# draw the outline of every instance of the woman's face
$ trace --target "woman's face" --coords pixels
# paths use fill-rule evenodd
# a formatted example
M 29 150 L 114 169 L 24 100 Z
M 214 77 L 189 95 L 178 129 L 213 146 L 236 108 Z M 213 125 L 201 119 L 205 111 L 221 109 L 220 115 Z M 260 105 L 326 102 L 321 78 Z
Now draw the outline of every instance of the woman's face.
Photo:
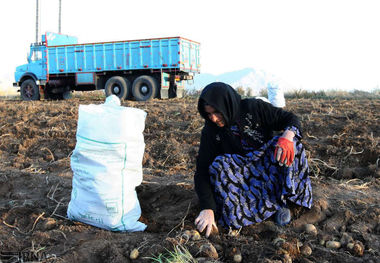
M 225 121 L 222 114 L 219 112 L 215 110 L 216 109 L 209 105 L 206 105 L 205 108 L 205 112 L 206 112 L 209 119 L 219 127 L 224 127 L 225 125 Z

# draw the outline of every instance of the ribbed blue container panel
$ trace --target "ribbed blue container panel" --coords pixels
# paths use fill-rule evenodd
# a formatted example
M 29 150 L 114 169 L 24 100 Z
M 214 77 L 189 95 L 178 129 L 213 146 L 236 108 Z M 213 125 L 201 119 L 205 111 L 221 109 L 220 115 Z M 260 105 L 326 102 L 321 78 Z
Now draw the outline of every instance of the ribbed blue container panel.
M 179 38 L 169 38 L 114 42 L 70 45 L 60 46 L 48 46 L 48 58 L 49 74 L 57 74 L 83 72 L 116 71 L 119 70 L 160 69 L 173 69 L 191 72 L 199 72 L 200 65 L 199 62 L 199 44 L 195 42 L 177 37 Z

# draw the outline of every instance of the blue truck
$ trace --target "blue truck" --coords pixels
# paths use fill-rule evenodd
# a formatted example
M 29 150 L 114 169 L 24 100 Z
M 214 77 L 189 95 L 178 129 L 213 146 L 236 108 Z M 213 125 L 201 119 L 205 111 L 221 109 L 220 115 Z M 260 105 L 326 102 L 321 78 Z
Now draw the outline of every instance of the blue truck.
M 117 95 L 120 99 L 133 99 L 139 101 L 144 101 L 154 98 L 165 98 L 182 97 L 186 81 L 193 80 L 194 75 L 200 72 L 200 43 L 181 37 L 158 38 L 120 41 L 79 44 L 76 37 L 48 32 L 42 35 L 41 42 L 31 44 L 27 64 L 16 67 L 14 86 L 19 87 L 20 95 L 23 100 L 38 100 L 42 97 L 49 99 L 64 99 L 69 98 L 72 91 L 87 91 L 104 89 L 106 96 L 113 94 Z

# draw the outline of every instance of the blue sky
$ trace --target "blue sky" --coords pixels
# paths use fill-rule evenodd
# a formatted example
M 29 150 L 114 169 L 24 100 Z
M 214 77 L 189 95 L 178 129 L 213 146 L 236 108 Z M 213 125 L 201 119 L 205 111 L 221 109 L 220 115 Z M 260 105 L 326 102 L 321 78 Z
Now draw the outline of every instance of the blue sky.
M 190 1 L 164 0 L 127 1 L 123 0 L 62 0 L 62 33 L 77 36 L 81 43 L 88 42 L 122 40 L 159 37 L 182 36 L 201 43 L 201 69 L 203 73 L 219 74 L 248 67 L 266 71 L 279 77 L 296 87 L 306 89 L 353 89 L 370 90 L 380 85 L 380 36 L 379 32 L 380 18 L 378 1 L 326 0 L 313 1 L 307 0 L 268 0 L 264 1 L 252 0 L 194 0 Z M 13 78 L 14 67 L 26 63 L 26 56 L 30 43 L 35 41 L 35 0 L 0 1 L 0 17 L 2 41 L 0 43 L 0 79 L 9 86 Z M 58 0 L 40 0 L 41 13 L 40 32 L 51 31 L 58 32 Z

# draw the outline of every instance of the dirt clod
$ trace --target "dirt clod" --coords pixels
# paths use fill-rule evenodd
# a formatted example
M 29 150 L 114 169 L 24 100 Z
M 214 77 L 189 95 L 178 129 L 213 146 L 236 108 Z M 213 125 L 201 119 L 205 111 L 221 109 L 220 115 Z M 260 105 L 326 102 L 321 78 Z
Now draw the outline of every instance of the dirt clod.
M 352 242 L 353 242 L 353 238 L 347 233 L 343 233 L 341 238 L 340 241 L 341 245 L 344 246 Z
M 363 256 L 364 252 L 364 246 L 361 241 L 356 241 L 353 246 L 352 249 L 353 254 L 357 256 Z
M 282 247 L 282 246 L 286 241 L 286 240 L 280 237 L 278 237 L 274 239 L 272 243 L 273 243 L 274 246 L 278 247 Z
M 55 228 L 57 224 L 56 220 L 52 218 L 47 218 L 44 223 L 43 225 L 43 229 L 46 230 L 50 230 Z

